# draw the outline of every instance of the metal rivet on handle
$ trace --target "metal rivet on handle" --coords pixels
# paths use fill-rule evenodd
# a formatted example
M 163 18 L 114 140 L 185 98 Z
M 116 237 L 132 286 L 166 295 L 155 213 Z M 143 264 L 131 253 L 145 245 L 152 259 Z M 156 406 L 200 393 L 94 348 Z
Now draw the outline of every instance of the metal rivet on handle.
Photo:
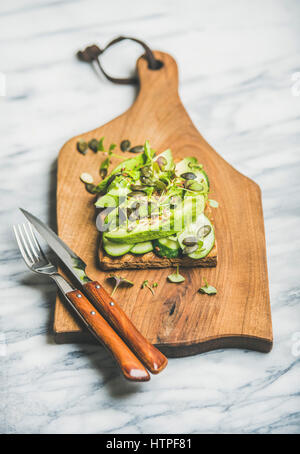
M 111 301 L 109 304 L 112 306 L 114 306 L 114 302 Z
M 75 295 L 79 298 L 81 298 L 83 296 L 80 294 Z
M 95 311 L 91 311 L 91 315 L 95 315 L 96 314 Z

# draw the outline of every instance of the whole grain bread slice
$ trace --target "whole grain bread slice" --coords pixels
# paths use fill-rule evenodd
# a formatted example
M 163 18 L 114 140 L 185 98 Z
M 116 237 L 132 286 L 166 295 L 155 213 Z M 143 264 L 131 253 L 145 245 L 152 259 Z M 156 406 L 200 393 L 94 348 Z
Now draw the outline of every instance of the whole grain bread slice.
M 106 254 L 100 243 L 99 252 L 99 265 L 102 270 L 134 269 L 164 268 L 174 267 L 179 264 L 182 267 L 215 267 L 217 264 L 217 246 L 216 241 L 213 248 L 207 256 L 201 259 L 192 259 L 188 257 L 176 258 L 160 258 L 153 251 L 142 255 L 136 255 L 129 253 L 119 257 L 112 257 Z
M 137 255 L 129 253 L 119 257 L 112 257 L 106 254 L 102 246 L 102 239 L 100 242 L 98 255 L 99 259 L 99 265 L 102 270 L 134 269 L 166 268 L 179 266 L 182 267 L 216 267 L 217 263 L 217 241 L 215 240 L 214 246 L 210 252 L 206 257 L 199 259 L 194 259 L 187 257 L 171 258 L 160 258 L 152 251 L 142 255 Z M 206 216 L 211 219 L 211 208 L 206 204 L 205 211 Z

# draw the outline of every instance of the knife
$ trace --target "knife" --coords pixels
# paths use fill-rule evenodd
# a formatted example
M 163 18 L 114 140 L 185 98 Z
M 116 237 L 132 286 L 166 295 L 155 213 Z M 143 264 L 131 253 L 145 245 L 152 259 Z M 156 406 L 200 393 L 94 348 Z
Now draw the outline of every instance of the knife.
M 90 300 L 119 334 L 123 339 L 134 351 L 139 358 L 149 370 L 152 374 L 157 374 L 165 368 L 168 362 L 167 358 L 139 332 L 115 300 L 110 296 L 99 282 L 91 280 L 85 273 L 86 263 L 74 252 L 45 224 L 36 217 L 24 209 L 20 208 L 22 212 L 29 221 L 35 228 L 65 265 L 82 288 Z

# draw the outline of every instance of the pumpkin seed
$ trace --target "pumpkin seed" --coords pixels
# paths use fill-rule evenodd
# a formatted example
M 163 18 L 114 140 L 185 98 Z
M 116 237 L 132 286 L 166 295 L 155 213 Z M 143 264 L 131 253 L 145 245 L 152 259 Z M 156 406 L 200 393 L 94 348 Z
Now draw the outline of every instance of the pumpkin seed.
M 149 186 L 152 185 L 152 181 L 149 177 L 143 176 L 141 176 L 141 182 L 145 185 Z
M 159 157 L 158 158 L 156 161 L 156 162 L 158 165 L 160 169 L 161 170 L 165 169 L 164 168 L 167 164 L 168 163 L 167 159 L 163 156 Z
M 87 191 L 88 192 L 92 194 L 96 194 L 98 192 L 95 185 L 92 183 L 89 183 L 85 184 L 85 187 Z
M 180 175 L 180 176 L 186 180 L 192 180 L 196 179 L 196 175 L 192 172 L 187 172 Z
M 141 191 L 145 193 L 147 192 L 144 191 L 144 187 L 141 185 L 132 185 L 130 186 L 133 191 Z
M 195 246 L 187 246 L 183 249 L 182 253 L 185 255 L 195 252 L 198 248 L 198 244 L 193 245 Z
M 83 183 L 92 184 L 94 181 L 92 175 L 88 174 L 90 173 L 83 172 L 82 174 L 81 172 L 80 178 Z
M 185 184 L 185 188 L 190 190 L 193 191 L 200 192 L 204 190 L 204 186 L 199 183 L 195 181 L 187 181 Z
M 185 239 L 181 242 L 186 246 L 191 247 L 197 245 L 198 243 L 198 241 L 196 237 L 194 236 L 191 236 L 184 238 Z
M 152 170 L 150 166 L 145 166 L 140 169 L 140 171 L 142 176 L 148 177 L 148 178 L 152 176 Z
M 84 155 L 87 153 L 88 144 L 82 139 L 81 139 L 77 142 L 76 146 L 78 151 L 79 152 Z
M 206 237 L 211 231 L 211 226 L 209 225 L 204 225 L 202 226 L 198 229 L 197 236 L 199 239 Z
M 154 184 L 155 185 L 155 189 L 159 192 L 162 192 L 166 190 L 167 188 L 167 187 L 164 182 L 160 180 L 156 180 Z
M 127 197 L 143 196 L 143 197 L 147 194 L 143 191 L 133 191 L 129 193 L 128 192 Z
M 124 152 L 125 152 L 130 149 L 131 144 L 129 140 L 123 140 L 120 145 L 121 150 Z
M 140 153 L 144 151 L 144 147 L 143 145 L 140 145 L 130 148 L 129 152 L 130 151 L 132 153 Z
M 88 147 L 95 153 L 97 153 L 98 149 L 98 140 L 94 138 L 92 139 L 88 142 Z

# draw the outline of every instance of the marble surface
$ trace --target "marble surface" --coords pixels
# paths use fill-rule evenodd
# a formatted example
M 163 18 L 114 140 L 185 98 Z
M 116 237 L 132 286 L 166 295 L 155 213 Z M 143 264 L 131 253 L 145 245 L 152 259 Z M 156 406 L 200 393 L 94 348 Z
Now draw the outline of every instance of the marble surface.
M 191 0 L 130 1 L 62 0 L 14 0 L 0 3 L 1 81 L 6 80 L 6 92 L 0 97 L 1 177 L 0 229 L 1 233 L 0 374 L 0 433 L 300 433 L 299 358 L 300 352 L 299 285 L 300 247 L 300 83 L 300 3 L 296 0 L 215 1 Z M 27 207 L 54 226 L 56 157 L 63 143 L 73 135 L 101 125 L 129 107 L 135 96 L 135 88 L 115 85 L 96 77 L 89 67 L 78 62 L 74 57 L 75 52 L 86 44 L 97 42 L 102 45 L 121 33 L 143 38 L 153 47 L 170 53 L 176 57 L 180 72 L 180 91 L 184 104 L 200 131 L 218 152 L 239 170 L 256 181 L 262 188 L 274 333 L 274 348 L 268 355 L 242 350 L 222 350 L 187 358 L 170 360 L 167 370 L 147 384 L 136 385 L 124 382 L 109 356 L 100 347 L 84 345 L 55 345 L 51 333 L 55 288 L 53 284 L 28 272 L 16 247 L 11 226 L 22 219 L 17 206 Z M 138 46 L 125 44 L 105 55 L 104 64 L 113 74 L 125 76 L 131 72 L 140 50 Z

